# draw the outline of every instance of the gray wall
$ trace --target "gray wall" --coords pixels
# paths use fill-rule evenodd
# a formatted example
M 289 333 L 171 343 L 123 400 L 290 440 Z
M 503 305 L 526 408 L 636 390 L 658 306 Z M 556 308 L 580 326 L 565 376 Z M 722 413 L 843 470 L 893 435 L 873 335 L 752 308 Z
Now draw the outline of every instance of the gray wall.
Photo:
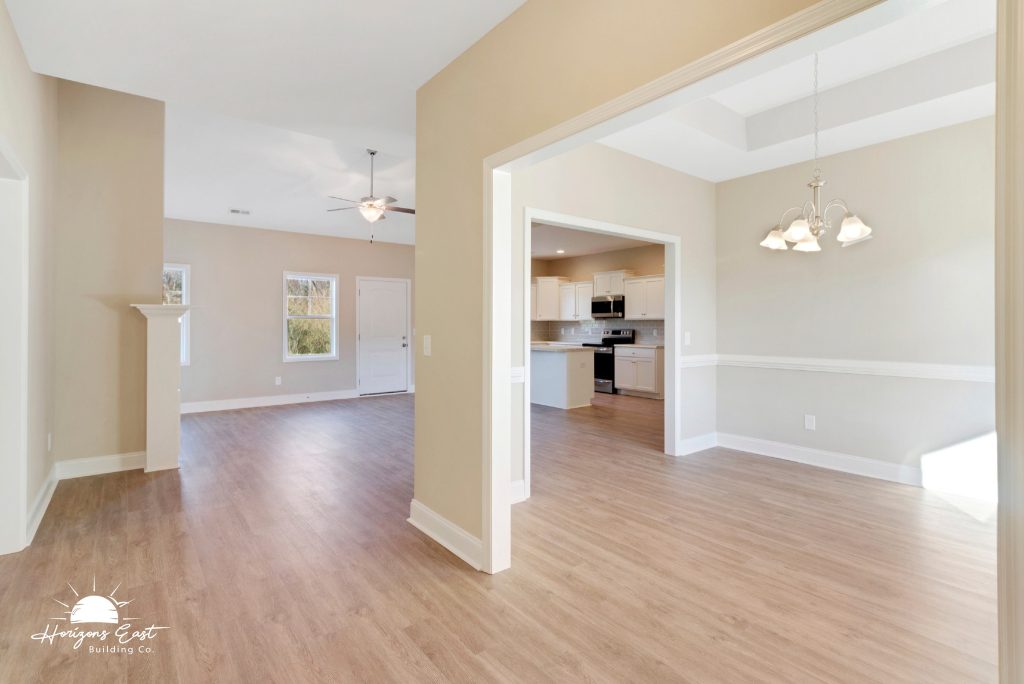
M 805 163 L 717 184 L 717 350 L 719 354 L 989 366 L 994 358 L 994 121 L 989 118 L 840 154 L 818 161 L 828 184 L 822 196 L 844 198 L 861 218 L 874 228 L 874 240 L 841 249 L 832 232 L 817 255 L 769 251 L 757 245 L 784 208 L 810 198 L 806 185 L 814 165 Z M 982 383 L 719 366 L 718 375 L 717 431 L 917 466 L 921 454 L 994 429 L 994 385 Z M 804 430 L 804 413 L 817 415 L 817 431 Z

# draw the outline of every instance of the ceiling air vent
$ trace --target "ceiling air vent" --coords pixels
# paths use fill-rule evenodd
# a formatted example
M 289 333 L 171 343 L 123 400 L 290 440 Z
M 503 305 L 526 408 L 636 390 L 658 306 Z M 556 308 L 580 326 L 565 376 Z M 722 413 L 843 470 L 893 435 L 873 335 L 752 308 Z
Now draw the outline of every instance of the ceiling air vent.
M 230 208 L 229 211 L 231 214 L 242 215 L 246 216 L 251 214 L 250 210 L 234 208 Z

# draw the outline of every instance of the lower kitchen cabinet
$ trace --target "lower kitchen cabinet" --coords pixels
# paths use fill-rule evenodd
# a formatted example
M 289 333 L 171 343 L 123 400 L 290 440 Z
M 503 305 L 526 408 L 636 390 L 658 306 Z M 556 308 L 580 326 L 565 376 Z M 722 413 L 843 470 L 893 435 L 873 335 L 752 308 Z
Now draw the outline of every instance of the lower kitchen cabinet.
M 661 396 L 663 391 L 663 348 L 639 347 L 632 345 L 615 345 L 615 388 L 619 390 Z

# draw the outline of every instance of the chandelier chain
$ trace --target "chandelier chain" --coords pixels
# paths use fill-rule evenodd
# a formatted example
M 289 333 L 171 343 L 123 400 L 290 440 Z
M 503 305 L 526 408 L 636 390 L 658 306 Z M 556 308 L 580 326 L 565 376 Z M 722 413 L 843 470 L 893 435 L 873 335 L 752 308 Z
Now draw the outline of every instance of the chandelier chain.
M 813 83 L 813 103 L 814 135 L 813 141 L 814 143 L 814 160 L 816 168 L 819 155 L 819 58 L 819 54 L 815 51 L 814 56 Z

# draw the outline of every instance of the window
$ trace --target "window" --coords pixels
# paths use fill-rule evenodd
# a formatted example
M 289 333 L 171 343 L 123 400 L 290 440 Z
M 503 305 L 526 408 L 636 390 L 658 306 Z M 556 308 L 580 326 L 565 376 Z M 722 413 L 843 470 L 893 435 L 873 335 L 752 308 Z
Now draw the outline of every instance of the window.
M 331 275 L 300 273 L 285 273 L 284 284 L 284 361 L 320 360 L 337 360 L 336 329 L 336 276 Z
M 190 304 L 190 266 L 183 264 L 164 264 L 163 271 L 163 289 L 162 304 Z M 190 336 L 189 332 L 190 326 L 190 312 L 186 312 L 181 321 L 181 340 L 180 349 L 182 366 L 188 366 L 190 362 Z

